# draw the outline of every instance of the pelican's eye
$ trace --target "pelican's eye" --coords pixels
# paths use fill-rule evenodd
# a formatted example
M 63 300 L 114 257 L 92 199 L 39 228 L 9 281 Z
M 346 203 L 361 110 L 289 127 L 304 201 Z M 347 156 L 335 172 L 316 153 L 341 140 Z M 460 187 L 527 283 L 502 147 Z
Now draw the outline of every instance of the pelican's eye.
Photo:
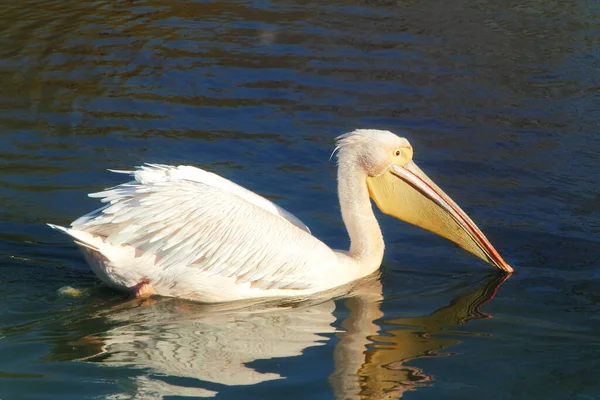
M 392 158 L 391 162 L 394 163 L 398 165 L 403 165 L 407 162 L 409 162 L 412 158 L 412 148 L 410 147 L 399 147 L 401 148 L 397 148 L 392 151 Z

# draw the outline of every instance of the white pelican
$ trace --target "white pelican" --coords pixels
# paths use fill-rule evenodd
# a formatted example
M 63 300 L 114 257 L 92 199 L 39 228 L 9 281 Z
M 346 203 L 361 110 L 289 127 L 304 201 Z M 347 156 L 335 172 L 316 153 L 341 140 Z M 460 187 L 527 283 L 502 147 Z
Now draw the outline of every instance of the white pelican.
M 348 133 L 337 138 L 338 168 L 338 190 L 341 212 L 351 243 L 349 252 L 333 250 L 317 239 L 299 219 L 266 199 L 212 173 L 190 166 L 145 165 L 134 171 L 114 171 L 132 175 L 135 180 L 89 196 L 101 198 L 106 205 L 74 221 L 69 228 L 49 225 L 73 237 L 96 275 L 109 286 L 126 291 L 137 297 L 155 294 L 208 302 L 219 302 L 268 297 L 303 297 L 334 288 L 370 274 L 379 269 L 384 253 L 384 241 L 370 202 L 370 196 L 383 212 L 447 238 L 478 257 L 508 273 L 513 271 L 469 217 L 412 162 L 413 149 L 407 140 L 387 131 L 362 129 Z

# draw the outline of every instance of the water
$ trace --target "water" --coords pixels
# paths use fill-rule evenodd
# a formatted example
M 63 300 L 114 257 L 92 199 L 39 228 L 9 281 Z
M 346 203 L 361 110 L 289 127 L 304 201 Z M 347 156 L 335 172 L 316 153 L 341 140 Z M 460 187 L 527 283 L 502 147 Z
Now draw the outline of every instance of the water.
M 573 2 L 502 1 L 400 2 L 295 2 L 287 1 L 209 2 L 159 0 L 110 2 L 7 0 L 0 16 L 0 291 L 0 399 L 162 398 L 285 399 L 480 399 L 600 399 L 600 272 L 600 200 L 597 182 L 600 145 L 600 41 L 597 3 L 581 0 Z M 354 297 L 291 307 L 217 308 L 169 299 L 133 303 L 99 285 L 70 240 L 45 227 L 45 221 L 64 225 L 98 205 L 85 194 L 119 183 L 123 177 L 105 172 L 107 168 L 125 169 L 146 162 L 200 165 L 274 200 L 308 224 L 315 235 L 336 248 L 349 245 L 337 208 L 334 164 L 328 160 L 335 136 L 360 126 L 404 132 L 415 148 L 415 159 L 474 219 L 518 273 L 503 282 L 492 269 L 443 240 L 382 215 L 387 248 L 381 277 L 362 285 Z M 68 285 L 80 291 L 75 296 L 60 290 Z

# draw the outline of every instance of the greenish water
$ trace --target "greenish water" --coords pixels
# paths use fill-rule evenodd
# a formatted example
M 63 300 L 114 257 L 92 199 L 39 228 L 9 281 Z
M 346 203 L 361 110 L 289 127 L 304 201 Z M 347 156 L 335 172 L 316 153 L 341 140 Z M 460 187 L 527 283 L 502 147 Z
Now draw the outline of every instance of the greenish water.
M 597 184 L 600 161 L 600 8 L 595 2 L 481 1 L 420 2 L 162 1 L 7 1 L 3 2 L 0 17 L 0 291 L 0 399 L 164 398 L 275 399 L 600 399 L 600 197 Z M 381 277 L 364 285 L 350 298 L 297 306 L 243 309 L 211 307 L 166 298 L 137 304 L 99 285 L 72 243 L 44 225 L 47 221 L 64 225 L 98 205 L 85 194 L 119 183 L 123 177 L 105 172 L 107 168 L 125 169 L 146 162 L 198 165 L 218 173 L 276 201 L 308 224 L 314 234 L 335 248 L 349 246 L 337 205 L 334 164 L 328 160 L 335 136 L 362 126 L 404 133 L 413 143 L 417 163 L 471 215 L 518 273 L 503 282 L 491 268 L 439 238 L 384 216 L 380 218 L 387 245 Z M 68 285 L 83 290 L 76 298 L 60 290 Z

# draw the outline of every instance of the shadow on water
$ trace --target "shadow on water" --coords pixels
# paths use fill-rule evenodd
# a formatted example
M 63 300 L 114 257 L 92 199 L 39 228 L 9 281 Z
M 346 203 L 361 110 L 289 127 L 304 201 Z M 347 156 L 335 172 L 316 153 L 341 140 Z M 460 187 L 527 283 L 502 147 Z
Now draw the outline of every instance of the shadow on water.
M 460 343 L 460 337 L 468 332 L 453 333 L 452 328 L 475 319 L 491 317 L 480 311 L 481 306 L 492 299 L 506 277 L 494 274 L 478 282 L 466 281 L 454 288 L 452 302 L 426 316 L 386 319 L 379 307 L 383 298 L 379 276 L 371 277 L 353 287 L 337 305 L 346 307 L 347 315 L 336 322 L 336 303 L 332 300 L 314 300 L 290 304 L 271 302 L 259 304 L 206 305 L 164 298 L 113 304 L 66 319 L 52 329 L 69 331 L 69 336 L 55 341 L 46 361 L 80 360 L 108 367 L 125 367 L 140 371 L 132 376 L 129 389 L 116 395 L 143 398 L 166 398 L 170 396 L 212 397 L 219 392 L 227 393 L 240 391 L 240 385 L 253 385 L 291 377 L 256 365 L 255 360 L 281 359 L 300 356 L 309 348 L 333 342 L 334 371 L 328 380 L 337 399 L 398 399 L 406 392 L 428 385 L 435 377 L 416 367 L 410 366 L 410 362 L 418 358 L 450 355 L 443 350 Z

